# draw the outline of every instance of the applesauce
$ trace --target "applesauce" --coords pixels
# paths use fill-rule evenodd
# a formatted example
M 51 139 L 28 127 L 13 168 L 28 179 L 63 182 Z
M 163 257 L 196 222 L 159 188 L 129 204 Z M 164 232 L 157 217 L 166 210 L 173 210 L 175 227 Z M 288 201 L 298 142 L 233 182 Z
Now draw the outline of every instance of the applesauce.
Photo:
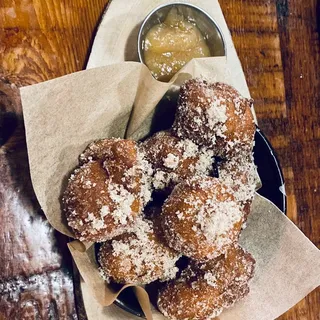
M 155 78 L 161 81 L 169 81 L 175 73 L 181 69 L 187 62 L 194 58 L 208 57 L 211 56 L 209 48 L 204 37 L 196 26 L 192 21 L 188 21 L 183 15 L 178 12 L 177 8 L 173 7 L 169 12 L 164 22 L 156 25 L 151 28 L 146 35 L 143 48 L 144 54 L 144 59 L 146 64 Z

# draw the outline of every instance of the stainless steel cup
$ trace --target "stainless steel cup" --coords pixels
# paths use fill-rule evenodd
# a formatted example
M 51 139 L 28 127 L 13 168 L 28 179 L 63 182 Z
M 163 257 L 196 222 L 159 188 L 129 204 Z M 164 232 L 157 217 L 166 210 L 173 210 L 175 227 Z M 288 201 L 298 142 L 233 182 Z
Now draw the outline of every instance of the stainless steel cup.
M 145 63 L 144 58 L 144 43 L 146 35 L 151 28 L 155 25 L 163 22 L 172 8 L 176 7 L 179 13 L 182 13 L 185 18 L 195 24 L 203 35 L 210 50 L 211 56 L 226 56 L 227 52 L 224 38 L 221 30 L 213 18 L 208 15 L 205 11 L 193 5 L 179 2 L 175 2 L 173 3 L 167 4 L 157 7 L 148 14 L 141 25 L 138 36 L 138 54 L 140 62 Z

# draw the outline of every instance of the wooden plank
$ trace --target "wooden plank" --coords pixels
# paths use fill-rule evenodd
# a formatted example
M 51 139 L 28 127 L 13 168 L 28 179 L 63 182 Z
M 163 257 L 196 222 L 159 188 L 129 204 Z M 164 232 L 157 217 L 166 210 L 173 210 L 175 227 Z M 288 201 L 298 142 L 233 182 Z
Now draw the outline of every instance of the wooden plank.
M 73 287 L 72 276 L 68 275 L 62 270 L 52 271 L 53 272 L 44 273 L 26 278 L 20 277 L 0 283 L 0 320 L 40 319 L 50 319 L 55 320 L 62 319 L 75 320 L 77 317 L 74 307 Z
M 61 267 L 61 256 L 57 249 L 57 244 L 53 229 L 49 225 L 41 211 L 33 191 L 29 171 L 27 153 L 22 120 L 22 112 L 18 88 L 0 81 L 0 101 L 2 120 L 0 138 L 1 147 L 0 152 L 0 215 L 1 219 L 0 230 L 0 271 L 0 280 L 9 279 L 19 275 L 27 276 Z
M 320 161 L 320 114 L 319 110 L 320 80 L 318 75 L 320 68 L 319 37 L 317 22 L 317 0 L 220 0 L 247 78 L 250 89 L 255 100 L 255 107 L 260 125 L 275 148 L 282 165 L 285 176 L 288 199 L 288 215 L 316 245 L 320 246 L 320 199 L 319 195 Z M 84 67 L 97 23 L 108 0 L 14 0 L 2 0 L 0 4 L 0 74 L 7 76 L 14 82 L 32 83 L 42 81 L 80 70 Z M 13 261 L 8 263 L 6 267 L 0 265 L 0 273 L 3 283 L 13 276 L 24 277 L 26 282 L 35 273 L 47 275 L 58 270 L 63 262 L 60 254 L 49 256 L 46 262 L 46 254 L 37 255 L 31 244 L 32 237 L 27 231 L 32 223 L 36 231 L 43 226 L 44 220 L 29 190 L 30 178 L 20 173 L 25 170 L 25 147 L 22 127 L 16 126 L 21 116 L 18 110 L 8 110 L 8 101 L 4 110 L 0 95 L 0 118 L 11 124 L 0 136 L 0 169 L 9 185 L 7 194 L 2 183 L 0 191 L 0 209 L 5 203 L 5 209 L 0 210 L 0 218 L 6 221 L 6 228 L 0 228 L 0 238 L 5 239 L 5 244 L 0 244 L 0 253 L 8 250 L 5 257 L 16 254 Z M 318 289 L 282 317 L 283 320 L 320 320 L 320 290 Z M 49 251 L 53 248 L 62 247 L 54 237 L 39 244 L 40 251 Z M 62 305 L 69 305 L 68 298 L 60 301 Z M 23 241 L 10 241 L 20 235 Z M 69 298 L 73 288 L 70 284 L 67 295 Z M 21 297 L 12 308 L 19 308 Z M 15 153 L 20 161 L 13 161 Z M 0 299 L 0 305 L 8 302 Z M 38 306 L 49 306 L 45 302 Z M 45 235 L 40 232 L 42 240 Z M 34 253 L 28 255 L 25 251 Z
M 0 319 L 77 319 L 73 287 L 71 258 L 67 249 L 66 243 L 67 239 L 53 230 L 45 218 L 33 192 L 29 171 L 26 145 L 23 124 L 20 98 L 17 86 L 9 83 L 1 79 L 0 86 L 0 222 Z
M 74 1 L 70 0 L 48 0 L 44 1 L 38 0 L 2 0 L 0 4 L 0 59 L 1 63 L 0 72 L 5 75 L 19 75 L 21 79 L 26 79 L 30 82 L 39 82 L 80 70 L 84 67 L 99 19 L 108 1 L 104 0 L 78 0 Z

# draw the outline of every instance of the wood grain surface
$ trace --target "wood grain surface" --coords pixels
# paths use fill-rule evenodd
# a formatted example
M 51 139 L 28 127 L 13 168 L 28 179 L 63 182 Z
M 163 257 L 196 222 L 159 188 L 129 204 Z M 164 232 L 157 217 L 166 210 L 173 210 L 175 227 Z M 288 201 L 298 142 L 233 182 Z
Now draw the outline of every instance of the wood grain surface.
M 7 83 L 14 83 L 19 86 L 43 81 L 83 69 L 88 56 L 98 22 L 107 4 L 107 0 L 0 0 L 0 73 L 1 77 L 0 100 L 0 319 L 77 319 L 71 273 L 71 264 L 69 254 L 64 250 L 66 239 L 58 235 L 48 226 L 33 194 L 29 175 L 20 102 L 16 87 Z M 320 249 L 320 75 L 320 49 L 319 44 L 320 16 L 319 3 L 315 0 L 220 0 L 255 103 L 255 108 L 260 126 L 275 148 L 284 172 L 288 202 L 288 216 Z M 278 319 L 285 320 L 320 320 L 320 290 L 319 288 Z

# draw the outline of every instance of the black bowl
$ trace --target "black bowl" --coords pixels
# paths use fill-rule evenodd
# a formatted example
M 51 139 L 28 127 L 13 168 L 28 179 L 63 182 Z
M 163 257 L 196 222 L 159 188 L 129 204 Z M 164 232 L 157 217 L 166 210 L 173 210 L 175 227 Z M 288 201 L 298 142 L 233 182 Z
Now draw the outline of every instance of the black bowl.
M 263 186 L 258 191 L 258 193 L 273 202 L 282 212 L 286 213 L 286 200 L 283 175 L 280 166 L 279 162 L 271 145 L 258 127 L 255 136 L 254 159 L 257 166 L 259 175 Z M 131 288 L 128 288 L 120 294 L 115 302 L 116 305 L 132 314 L 140 317 L 144 317 L 142 310 Z

